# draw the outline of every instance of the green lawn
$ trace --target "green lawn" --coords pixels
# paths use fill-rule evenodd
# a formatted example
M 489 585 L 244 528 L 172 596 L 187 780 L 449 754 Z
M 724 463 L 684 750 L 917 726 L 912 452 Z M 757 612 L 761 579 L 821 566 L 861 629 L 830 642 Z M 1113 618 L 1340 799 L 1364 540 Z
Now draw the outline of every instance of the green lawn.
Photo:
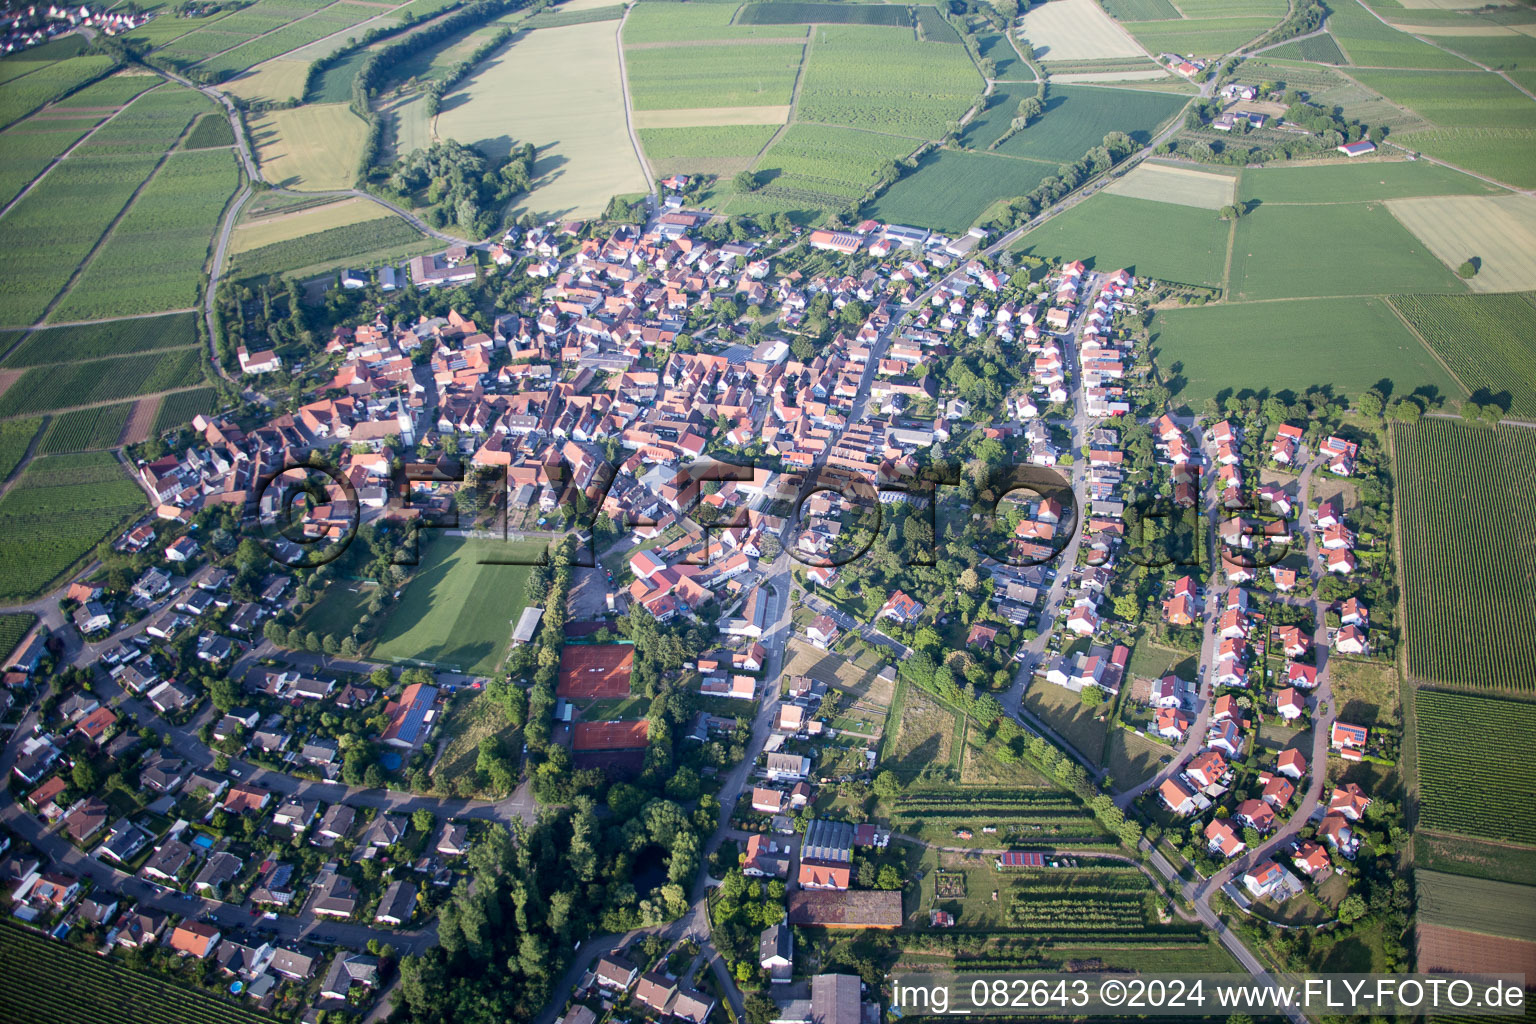
M 1250 390 L 1293 391 L 1299 394 L 1311 385 L 1332 385 L 1337 394 L 1356 395 L 1388 377 L 1394 382 L 1393 394 L 1407 394 L 1425 385 L 1456 399 L 1463 392 L 1380 298 L 1298 300 L 1280 303 L 1222 304 L 1157 312 L 1152 328 L 1154 356 L 1165 377 L 1171 379 L 1177 400 L 1192 409 L 1199 409 L 1206 398 Z
M 1455 170 L 1421 160 L 1317 165 L 1313 166 L 1275 166 L 1245 170 L 1240 177 L 1239 198 L 1246 202 L 1258 199 L 1261 203 L 1336 203 L 1438 195 L 1501 194 L 1502 190 Z
M 531 561 L 545 547 L 542 542 L 505 543 L 496 541 L 438 537 L 423 551 L 422 562 L 384 626 L 373 656 L 386 660 L 431 662 L 440 668 L 487 675 L 496 670 L 505 655 L 516 618 L 526 604 L 526 587 L 531 567 L 523 565 L 478 564 L 480 558 L 506 560 L 517 555 Z
M 1041 257 L 1093 260 L 1093 268 L 1107 272 L 1125 266 L 1138 276 L 1213 287 L 1221 285 L 1230 229 L 1229 224 L 1220 220 L 1215 211 L 1109 194 L 1098 194 L 1025 235 L 1017 245 L 1020 250 Z
M 333 635 L 340 639 L 349 635 L 352 628 L 359 621 L 374 593 L 376 586 L 349 580 L 339 580 L 331 583 L 322 593 L 319 600 L 309 609 L 298 625 L 307 632 L 313 632 L 322 637 Z
M 1302 206 L 1262 206 L 1239 221 L 1232 254 L 1230 292 L 1233 299 L 1259 299 L 1343 295 L 1366 295 L 1405 291 L 1462 293 L 1466 287 L 1379 203 Z

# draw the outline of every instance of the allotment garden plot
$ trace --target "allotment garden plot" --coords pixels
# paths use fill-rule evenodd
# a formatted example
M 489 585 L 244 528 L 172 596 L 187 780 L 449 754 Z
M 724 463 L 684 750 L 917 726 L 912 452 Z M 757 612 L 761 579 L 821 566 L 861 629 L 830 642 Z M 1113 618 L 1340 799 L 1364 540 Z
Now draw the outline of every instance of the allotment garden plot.
M 1394 426 L 1392 434 L 1399 494 L 1405 618 L 1409 671 L 1419 679 L 1470 688 L 1530 692 L 1536 685 L 1536 592 L 1536 517 L 1529 500 L 1530 481 L 1536 478 L 1536 432 L 1523 427 L 1475 428 L 1444 419 L 1425 419 L 1412 426 Z

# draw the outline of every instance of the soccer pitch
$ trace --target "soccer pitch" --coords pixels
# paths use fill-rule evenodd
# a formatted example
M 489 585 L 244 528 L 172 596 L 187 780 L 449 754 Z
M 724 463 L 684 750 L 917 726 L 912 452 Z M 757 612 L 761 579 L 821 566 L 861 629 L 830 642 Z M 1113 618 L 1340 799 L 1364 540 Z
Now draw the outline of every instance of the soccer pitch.
M 373 653 L 374 659 L 432 663 L 438 668 L 477 675 L 494 674 L 506 655 L 515 621 L 526 604 L 530 565 L 479 564 L 482 559 L 536 558 L 545 547 L 543 542 L 511 542 L 443 537 L 431 541 L 422 554 L 422 563 L 391 612 Z

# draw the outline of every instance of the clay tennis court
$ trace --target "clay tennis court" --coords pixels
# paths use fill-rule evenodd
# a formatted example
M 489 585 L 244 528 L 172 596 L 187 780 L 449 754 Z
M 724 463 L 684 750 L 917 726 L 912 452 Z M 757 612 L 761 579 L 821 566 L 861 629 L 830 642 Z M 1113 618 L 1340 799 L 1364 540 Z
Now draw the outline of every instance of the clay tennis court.
M 630 680 L 634 655 L 634 647 L 624 644 L 605 644 L 601 645 L 566 645 L 562 651 L 556 696 L 566 699 L 612 698 L 627 696 L 630 691 Z

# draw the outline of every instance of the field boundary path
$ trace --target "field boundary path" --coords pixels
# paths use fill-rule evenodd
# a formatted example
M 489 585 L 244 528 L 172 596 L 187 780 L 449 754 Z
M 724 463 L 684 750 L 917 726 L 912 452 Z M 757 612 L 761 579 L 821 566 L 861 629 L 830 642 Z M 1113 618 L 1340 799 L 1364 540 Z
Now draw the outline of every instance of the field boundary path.
M 795 123 L 801 90 L 810 59 L 812 47 L 815 36 L 814 25 L 805 38 L 801 59 L 792 88 L 791 99 L 785 121 L 768 140 L 751 160 L 749 167 L 755 171 L 757 165 L 771 147 L 779 141 L 791 124 Z
M 633 6 L 626 6 L 624 15 L 620 18 L 614 34 L 615 45 L 617 54 L 626 129 L 631 145 L 647 181 L 648 192 L 654 201 L 658 194 L 656 177 L 640 142 L 634 121 L 632 100 L 627 72 L 622 33 Z

